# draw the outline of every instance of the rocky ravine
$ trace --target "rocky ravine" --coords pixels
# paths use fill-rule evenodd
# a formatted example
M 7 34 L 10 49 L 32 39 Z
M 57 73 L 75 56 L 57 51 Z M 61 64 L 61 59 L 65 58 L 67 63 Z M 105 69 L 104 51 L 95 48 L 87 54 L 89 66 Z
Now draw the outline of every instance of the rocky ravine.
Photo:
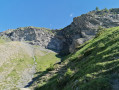
M 39 45 L 44 48 L 50 49 L 57 52 L 61 52 L 61 54 L 67 54 L 73 52 L 77 46 L 81 44 L 95 36 L 95 35 L 98 31 L 98 27 L 101 26 L 104 28 L 115 27 L 115 26 L 119 26 L 119 9 L 110 9 L 108 12 L 104 10 L 100 11 L 92 11 L 86 14 L 80 15 L 82 16 L 76 17 L 74 18 L 72 23 L 66 27 L 61 30 L 51 30 L 44 28 L 29 27 L 19 28 L 13 30 L 9 30 L 1 33 L 1 37 L 2 36 L 9 38 L 13 41 L 24 41 L 34 45 Z

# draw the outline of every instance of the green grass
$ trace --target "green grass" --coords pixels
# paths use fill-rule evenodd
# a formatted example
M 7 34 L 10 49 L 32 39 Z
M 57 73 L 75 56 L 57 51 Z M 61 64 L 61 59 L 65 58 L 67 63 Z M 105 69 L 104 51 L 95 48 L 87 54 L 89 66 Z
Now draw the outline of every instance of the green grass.
M 34 52 L 33 49 L 26 47 L 26 46 L 24 46 L 25 45 L 19 42 L 6 42 L 6 41 L 4 41 L 4 39 L 0 39 L 0 44 L 2 44 L 1 46 L 3 46 L 6 50 L 7 53 L 6 55 L 8 54 L 9 55 L 9 53 L 13 53 L 13 54 L 11 54 L 11 56 L 8 57 L 5 62 L 3 62 L 3 64 L 0 66 L 0 72 L 2 74 L 2 76 L 4 76 L 4 78 L 2 79 L 2 83 L 0 83 L 0 89 L 4 89 L 10 87 L 11 90 L 12 88 L 16 88 L 16 85 L 20 82 L 23 83 L 20 81 L 21 80 L 21 77 L 23 75 L 23 73 L 25 73 L 24 71 L 26 71 L 26 70 L 28 71 L 29 70 L 34 66 L 35 62 L 34 62 L 34 59 L 32 55 L 35 55 L 35 58 L 37 63 L 36 65 L 36 70 L 42 72 L 45 71 L 47 68 L 49 68 L 51 64 L 53 64 L 60 61 L 60 58 L 57 57 L 57 54 L 53 52 L 49 52 L 50 51 L 44 50 L 43 51 L 39 49 L 39 47 L 38 46 L 34 46 Z M 5 53 L 4 49 L 1 48 L 1 50 L 3 50 L 3 52 L 2 51 L 0 53 L 3 53 L 4 52 Z M 8 51 L 7 51 L 7 47 L 10 47 L 10 51 L 9 48 L 8 48 Z M 35 73 L 34 77 L 37 76 Z M 13 52 L 11 52 L 11 50 L 13 50 Z M 30 51 L 30 49 L 32 50 Z M 13 52 L 15 52 L 14 54 Z M 34 54 L 32 54 L 33 52 Z M 0 60 L 2 60 L 2 58 Z M 15 89 L 15 90 L 17 90 Z M 2 61 L 1 61 L 2 62 Z M 27 72 L 26 72 L 27 73 Z
M 47 55 L 41 56 L 36 55 L 37 69 L 37 71 L 44 71 L 48 68 L 49 68 L 51 64 L 55 64 L 55 63 L 60 61 L 60 58 L 56 57 L 57 53 L 52 52 L 48 53 L 44 51 L 43 53 Z
M 112 90 L 112 82 L 114 78 L 111 78 L 114 76 L 119 79 L 119 78 L 115 76 L 118 76 L 119 70 L 119 27 L 113 27 L 115 28 L 111 28 L 101 31 L 101 33 L 93 39 L 87 42 L 80 46 L 79 47 L 80 49 L 76 51 L 76 52 L 65 57 L 62 63 L 65 64 L 66 67 L 71 69 L 74 73 L 69 79 L 65 78 L 65 72 L 63 76 L 62 76 L 58 74 L 54 77 L 51 78 L 44 86 L 38 87 L 37 86 L 36 90 L 56 90 L 54 89 L 61 90 L 100 90 Z M 60 82 L 59 80 L 60 77 Z

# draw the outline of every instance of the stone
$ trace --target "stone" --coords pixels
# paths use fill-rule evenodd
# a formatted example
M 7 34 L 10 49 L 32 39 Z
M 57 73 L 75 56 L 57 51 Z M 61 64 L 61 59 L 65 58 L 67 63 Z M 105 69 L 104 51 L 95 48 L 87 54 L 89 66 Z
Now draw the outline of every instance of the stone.
M 13 41 L 23 41 L 33 45 L 38 45 L 44 48 L 52 50 L 61 54 L 66 54 L 73 53 L 78 45 L 80 45 L 86 41 L 94 37 L 98 31 L 99 26 L 104 27 L 102 28 L 107 28 L 119 26 L 119 9 L 110 9 L 108 13 L 104 12 L 103 10 L 101 11 L 92 11 L 86 14 L 84 14 L 80 16 L 74 18 L 72 23 L 66 27 L 60 30 L 52 30 L 45 28 L 31 27 L 33 26 L 20 28 L 15 29 L 11 29 L 0 33 L 0 36 L 3 37 L 11 39 Z M 118 14 L 113 14 L 116 12 Z

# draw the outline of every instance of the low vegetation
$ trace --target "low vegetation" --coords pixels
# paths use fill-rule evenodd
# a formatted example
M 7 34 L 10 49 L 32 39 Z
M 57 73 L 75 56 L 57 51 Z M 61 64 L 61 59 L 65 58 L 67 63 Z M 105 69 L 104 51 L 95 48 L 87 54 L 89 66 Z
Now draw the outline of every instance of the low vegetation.
M 76 52 L 65 57 L 64 58 L 62 63 L 60 64 L 65 66 L 61 68 L 65 69 L 65 71 L 64 71 L 60 68 L 59 72 L 62 72 L 62 74 L 58 73 L 54 76 L 50 77 L 50 79 L 42 85 L 36 87 L 36 90 L 76 90 L 111 90 L 117 88 L 119 88 L 118 84 L 119 76 L 119 54 L 119 27 L 113 27 L 115 28 L 110 28 L 103 31 L 103 29 L 100 34 L 93 39 L 83 44 L 80 49 L 76 51 Z M 116 81 L 118 82 L 115 82 Z
M 92 39 L 79 46 L 75 52 L 66 56 L 62 58 L 62 62 L 60 62 L 60 60 L 59 56 L 55 53 L 49 50 L 44 50 L 37 46 L 31 46 L 27 44 L 20 42 L 7 42 L 5 39 L 1 38 L 0 41 L 0 56 L 1 54 L 0 63 L 0 74 L 1 72 L 0 78 L 1 82 L 0 83 L 0 89 L 2 90 L 6 89 L 10 87 L 10 89 L 16 89 L 21 86 L 28 84 L 30 81 L 25 82 L 25 74 L 26 76 L 31 71 L 34 76 L 34 78 L 32 78 L 32 84 L 28 86 L 33 89 L 35 86 L 35 90 L 112 90 L 119 89 L 119 68 L 119 27 L 105 29 L 99 26 L 97 35 Z M 26 84 L 22 83 L 26 82 Z M 23 79 L 20 78 L 22 77 Z
M 54 68 L 54 66 L 53 65 L 58 62 L 60 62 L 60 58 L 57 57 L 57 53 L 55 53 L 51 51 L 47 52 L 49 51 L 37 51 L 38 49 L 36 48 L 37 50 L 36 49 L 35 59 L 36 57 L 37 66 L 36 64 L 37 71 L 44 71 L 49 68 L 49 70 Z
M 50 65 L 47 69 L 47 71 L 51 71 L 55 69 L 54 64 L 50 64 Z
M 0 71 L 1 75 L 0 76 L 0 90 L 8 89 L 9 88 L 11 90 L 18 90 L 16 89 L 24 87 L 31 81 L 29 80 L 38 75 L 34 73 L 40 71 L 41 72 L 45 71 L 48 67 L 52 67 L 49 65 L 54 65 L 55 63 L 60 61 L 60 58 L 56 57 L 57 55 L 58 54 L 51 51 L 46 50 L 42 50 L 38 47 L 34 46 L 33 48 L 32 46 L 22 42 L 16 42 L 11 41 L 7 42 L 5 39 L 1 38 L 0 41 Z

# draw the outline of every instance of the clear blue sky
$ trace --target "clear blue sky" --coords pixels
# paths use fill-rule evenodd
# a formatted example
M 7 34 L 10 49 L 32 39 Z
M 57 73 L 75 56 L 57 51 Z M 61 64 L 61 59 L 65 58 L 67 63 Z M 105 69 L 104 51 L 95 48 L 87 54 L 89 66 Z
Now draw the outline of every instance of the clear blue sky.
M 101 9 L 106 8 L 119 8 L 119 0 L 0 0 L 0 31 L 3 31 L 9 29 L 14 29 L 20 27 L 32 26 L 39 27 L 44 27 L 54 29 L 62 28 L 68 25 L 73 21 L 73 17 L 75 17 L 88 12 L 95 9 L 96 5 L 97 6 Z

